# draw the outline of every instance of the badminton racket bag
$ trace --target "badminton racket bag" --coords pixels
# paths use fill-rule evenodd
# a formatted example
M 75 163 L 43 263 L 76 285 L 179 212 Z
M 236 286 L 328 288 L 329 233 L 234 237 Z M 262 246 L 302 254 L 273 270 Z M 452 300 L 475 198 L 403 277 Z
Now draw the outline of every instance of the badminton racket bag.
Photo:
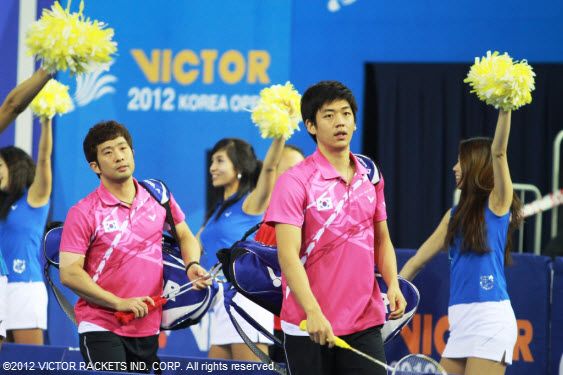
M 139 182 L 151 195 L 157 201 L 166 209 L 166 220 L 171 237 L 164 234 L 162 247 L 163 253 L 163 275 L 164 281 L 162 294 L 171 296 L 163 306 L 161 328 L 165 330 L 175 330 L 184 328 L 198 323 L 207 312 L 214 300 L 219 289 L 219 285 L 213 280 L 211 286 L 202 290 L 192 289 L 174 296 L 174 292 L 190 282 L 185 271 L 185 265 L 182 259 L 180 250 L 177 244 L 177 236 L 170 206 L 170 192 L 164 182 L 156 179 L 147 179 Z
M 222 265 L 223 272 L 225 277 L 237 291 L 255 303 L 276 315 L 280 315 L 282 300 L 281 277 L 281 270 L 277 256 L 277 248 L 272 246 L 265 245 L 259 242 L 246 239 L 259 228 L 261 224 L 257 224 L 245 233 L 242 240 L 236 242 L 228 249 L 222 249 L 217 252 L 217 256 Z
M 265 245 L 259 242 L 245 239 L 261 225 L 259 224 L 247 232 L 241 241 L 237 241 L 230 249 L 222 249 L 217 254 L 218 258 L 222 264 L 223 273 L 234 289 L 255 303 L 276 315 L 280 314 L 282 302 L 281 271 L 278 260 L 276 247 Z M 398 334 L 401 330 L 413 317 L 417 309 L 420 299 L 419 291 L 411 282 L 398 276 L 399 287 L 406 301 L 405 313 L 401 319 L 389 320 L 390 309 L 387 297 L 387 286 L 381 275 L 376 274 L 376 278 L 386 309 L 386 321 L 382 329 L 382 335 L 384 342 L 388 342 Z M 229 300 L 225 299 L 226 305 Z
M 163 295 L 170 296 L 167 301 L 163 306 L 161 328 L 165 330 L 175 330 L 185 328 L 191 325 L 198 323 L 207 312 L 214 301 L 219 289 L 219 284 L 213 280 L 212 285 L 202 290 L 191 289 L 186 292 L 181 292 L 174 296 L 175 292 L 190 282 L 185 271 L 185 266 L 179 249 L 173 238 L 165 235 L 163 238 L 163 268 L 164 286 Z

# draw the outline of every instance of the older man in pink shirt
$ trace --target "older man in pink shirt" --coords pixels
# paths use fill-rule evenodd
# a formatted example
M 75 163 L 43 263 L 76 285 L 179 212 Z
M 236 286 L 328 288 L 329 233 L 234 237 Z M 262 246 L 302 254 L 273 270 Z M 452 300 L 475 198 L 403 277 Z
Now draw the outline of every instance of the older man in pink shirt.
M 162 234 L 166 219 L 166 211 L 132 176 L 135 168 L 131 136 L 125 127 L 113 121 L 99 123 L 91 128 L 84 141 L 84 152 L 91 169 L 98 175 L 101 181 L 100 186 L 70 209 L 63 230 L 60 252 L 60 274 L 62 283 L 75 291 L 80 297 L 75 307 L 81 351 L 85 361 L 97 369 L 99 364 L 113 363 L 115 371 L 132 370 L 131 363 L 144 362 L 147 372 L 151 371 L 157 362 L 158 336 L 162 312 L 161 307 L 149 312 L 148 304 L 155 305 L 151 297 L 162 293 L 163 276 L 162 253 Z M 184 220 L 185 216 L 172 197 L 171 209 L 177 235 L 185 264 L 199 261 L 199 248 L 195 238 Z M 127 325 L 121 325 L 114 315 L 115 311 L 134 312 L 136 319 Z M 206 271 L 196 264 L 188 269 L 188 278 L 195 280 L 206 275 Z M 201 288 L 206 286 L 204 280 L 197 280 L 196 287 Z
M 386 370 L 348 351 L 333 347 L 335 335 L 341 336 L 352 346 L 385 362 L 380 329 L 385 320 L 385 307 L 373 272 L 376 264 L 387 284 L 392 319 L 403 316 L 405 301 L 399 289 L 395 253 L 388 234 L 382 178 L 377 170 L 375 180 L 368 178 L 368 172 L 350 151 L 350 141 L 355 128 L 356 103 L 351 91 L 339 82 L 323 81 L 309 88 L 302 97 L 301 104 L 302 116 L 308 131 L 317 143 L 317 151 L 279 178 L 271 199 L 266 221 L 275 224 L 280 263 L 283 273 L 282 284 L 284 296 L 281 318 L 285 339 L 286 354 L 291 374 L 386 374 Z M 302 320 L 307 320 L 307 332 L 301 332 L 298 326 Z

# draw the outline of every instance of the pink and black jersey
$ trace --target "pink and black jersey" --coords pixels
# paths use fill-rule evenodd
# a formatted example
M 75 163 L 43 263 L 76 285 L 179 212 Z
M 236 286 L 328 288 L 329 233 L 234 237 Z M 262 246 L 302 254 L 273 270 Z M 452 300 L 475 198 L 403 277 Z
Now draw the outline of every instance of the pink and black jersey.
M 374 223 L 387 220 L 383 190 L 383 179 L 375 187 L 368 177 L 368 171 L 358 161 L 354 155 L 350 154 L 357 171 L 348 185 L 319 150 L 282 175 L 275 186 L 265 221 L 273 224 L 280 223 L 293 225 L 302 228 L 302 241 L 300 257 L 306 271 L 311 288 L 324 314 L 331 324 L 335 335 L 345 335 L 355 333 L 371 327 L 383 324 L 385 320 L 385 311 L 378 285 L 374 276 Z M 284 297 L 281 315 L 283 330 L 289 334 L 300 334 L 296 326 L 307 317 L 282 276 L 282 285 Z
M 102 184 L 95 190 L 69 210 L 63 229 L 60 251 L 75 253 L 85 255 L 84 269 L 100 287 L 122 298 L 162 295 L 163 274 L 162 255 L 162 235 L 166 213 L 164 209 L 135 179 L 136 195 L 130 207 L 124 204 L 111 194 Z M 79 324 L 83 322 L 96 325 L 122 336 L 135 337 L 143 337 L 158 334 L 160 325 L 162 310 L 156 309 L 143 318 L 134 320 L 126 325 L 121 325 L 114 316 L 114 311 L 98 306 L 80 298 L 75 307 L 76 319 Z M 176 224 L 184 221 L 185 216 L 172 196 L 170 202 L 173 217 Z

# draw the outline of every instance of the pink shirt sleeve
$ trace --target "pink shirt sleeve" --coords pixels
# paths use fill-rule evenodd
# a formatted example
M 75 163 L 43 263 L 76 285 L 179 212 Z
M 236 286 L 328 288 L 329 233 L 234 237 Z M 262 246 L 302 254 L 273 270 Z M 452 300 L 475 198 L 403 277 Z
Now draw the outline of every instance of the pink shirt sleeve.
M 75 253 L 85 255 L 89 247 L 92 236 L 94 232 L 93 223 L 90 219 L 92 215 L 88 215 L 81 210 L 78 206 L 72 206 L 68 213 L 64 224 L 63 229 L 60 246 L 60 251 Z
M 265 223 L 277 224 L 275 223 L 286 224 L 290 224 L 296 226 L 301 227 L 304 221 L 304 216 L 306 197 L 306 192 L 302 182 L 290 173 L 284 173 L 279 178 L 275 185 L 265 219 Z
M 384 180 L 382 176 L 380 182 L 375 186 L 376 194 L 376 207 L 373 220 L 375 222 L 379 222 L 383 221 L 387 219 L 386 207 L 384 193 Z
M 185 215 L 180 207 L 175 200 L 173 195 L 171 193 L 170 198 L 170 205 L 173 218 L 174 222 L 176 225 L 184 221 L 185 219 Z

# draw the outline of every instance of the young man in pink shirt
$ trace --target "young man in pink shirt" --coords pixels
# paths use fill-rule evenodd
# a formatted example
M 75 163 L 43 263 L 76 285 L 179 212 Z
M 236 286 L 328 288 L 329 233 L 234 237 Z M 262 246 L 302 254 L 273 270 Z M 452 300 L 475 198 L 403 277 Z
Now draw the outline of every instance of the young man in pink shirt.
M 75 307 L 81 351 L 85 361 L 97 369 L 103 368 L 115 371 L 131 370 L 130 363 L 144 362 L 147 372 L 151 371 L 157 362 L 158 337 L 162 312 L 161 307 L 149 312 L 148 304 L 155 305 L 150 296 L 161 295 L 163 285 L 162 234 L 166 221 L 166 210 L 132 177 L 135 167 L 131 136 L 125 127 L 115 121 L 101 122 L 90 129 L 83 143 L 84 152 L 90 167 L 100 178 L 100 186 L 70 209 L 65 222 L 60 247 L 60 275 L 62 283 L 76 292 L 80 297 Z M 199 259 L 199 248 L 195 238 L 184 220 L 186 216 L 171 196 L 170 204 L 179 243 L 185 264 L 193 264 L 188 270 L 189 280 L 195 280 L 205 275 L 206 271 L 196 263 Z M 126 325 L 121 325 L 114 315 L 115 311 L 134 312 L 136 319 Z M 206 281 L 198 280 L 196 286 L 203 289 L 206 285 Z M 113 364 L 111 369 L 102 366 Z
M 368 172 L 350 151 L 350 142 L 355 128 L 356 102 L 350 90 L 339 82 L 323 81 L 309 88 L 300 100 L 303 121 L 318 147 L 315 153 L 280 177 L 272 195 L 266 221 L 275 225 L 280 264 L 283 272 L 282 285 L 284 296 L 281 318 L 285 339 L 285 350 L 291 374 L 386 374 L 386 370 L 347 350 L 333 348 L 335 336 L 340 336 L 352 346 L 383 361 L 385 357 L 380 329 L 385 320 L 385 309 L 374 273 L 375 264 L 387 284 L 392 319 L 399 318 L 404 312 L 405 302 L 398 285 L 396 259 L 387 226 L 383 187 L 384 183 L 377 170 L 376 185 L 368 177 Z M 301 332 L 298 326 L 302 320 L 307 320 L 307 332 Z

